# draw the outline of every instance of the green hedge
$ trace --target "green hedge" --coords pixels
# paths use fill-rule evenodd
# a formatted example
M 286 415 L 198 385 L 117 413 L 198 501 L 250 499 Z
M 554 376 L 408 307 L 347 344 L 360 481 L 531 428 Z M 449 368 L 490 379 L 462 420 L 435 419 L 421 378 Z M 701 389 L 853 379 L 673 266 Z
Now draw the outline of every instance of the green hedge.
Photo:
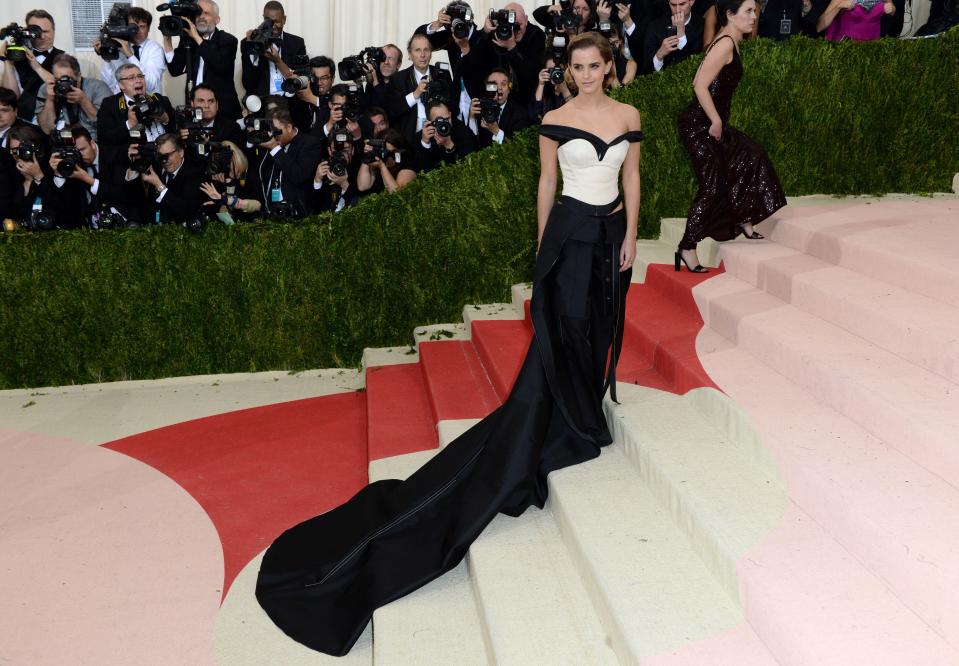
M 267 222 L 233 227 L 212 226 L 200 237 L 175 227 L 99 232 L 16 233 L 0 235 L 0 389 L 193 374 L 356 365 L 363 347 L 404 344 L 417 324 L 456 320 L 464 303 L 503 300 L 510 284 L 530 278 L 533 259 L 538 161 L 535 129 L 507 143 L 419 179 L 399 194 L 374 197 L 344 213 L 288 224 Z M 733 122 L 767 147 L 789 194 L 913 192 L 944 191 L 959 168 L 959 30 L 939 39 L 833 44 L 797 38 L 781 46 L 763 40 L 745 47 L 745 77 L 734 104 Z M 642 110 L 645 134 L 642 163 L 642 235 L 655 235 L 661 216 L 684 216 L 696 186 L 676 134 L 675 121 L 690 97 L 690 80 L 699 59 L 639 80 L 617 95 Z

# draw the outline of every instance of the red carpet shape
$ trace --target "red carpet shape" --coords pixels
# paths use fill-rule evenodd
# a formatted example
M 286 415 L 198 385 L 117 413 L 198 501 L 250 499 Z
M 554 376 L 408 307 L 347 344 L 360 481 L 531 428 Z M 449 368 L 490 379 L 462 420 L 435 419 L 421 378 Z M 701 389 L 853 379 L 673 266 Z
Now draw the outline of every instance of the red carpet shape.
M 368 482 L 366 393 L 354 392 L 290 402 L 234 412 L 182 423 L 133 436 L 102 445 L 153 466 L 184 488 L 206 510 L 218 533 L 224 550 L 224 598 L 237 574 L 285 529 L 343 503 Z

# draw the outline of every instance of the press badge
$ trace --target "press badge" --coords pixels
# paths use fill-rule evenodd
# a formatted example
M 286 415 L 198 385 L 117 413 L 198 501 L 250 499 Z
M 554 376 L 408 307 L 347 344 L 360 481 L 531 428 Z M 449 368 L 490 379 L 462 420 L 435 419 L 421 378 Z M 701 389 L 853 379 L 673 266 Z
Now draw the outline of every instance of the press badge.
M 780 29 L 779 31 L 781 35 L 791 35 L 791 19 L 786 19 L 784 13 L 784 16 L 780 23 Z
M 282 201 L 282 193 L 280 188 L 271 188 L 271 203 L 277 203 Z
M 37 197 L 32 205 L 32 211 L 37 212 L 42 212 L 43 206 L 42 198 Z

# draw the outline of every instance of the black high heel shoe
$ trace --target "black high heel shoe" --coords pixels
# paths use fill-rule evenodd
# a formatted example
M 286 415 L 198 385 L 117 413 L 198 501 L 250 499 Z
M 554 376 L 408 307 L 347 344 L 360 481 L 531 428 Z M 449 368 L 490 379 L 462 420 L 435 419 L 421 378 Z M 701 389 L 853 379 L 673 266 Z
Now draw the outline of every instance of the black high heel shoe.
M 710 270 L 700 265 L 691 268 L 682 255 L 681 251 L 677 251 L 674 256 L 674 268 L 676 272 L 681 271 L 681 264 L 685 265 L 688 271 L 695 273 L 708 273 Z
M 745 238 L 752 240 L 760 240 L 765 239 L 765 237 L 754 230 L 751 234 L 746 233 L 744 227 L 740 225 L 738 228 Z

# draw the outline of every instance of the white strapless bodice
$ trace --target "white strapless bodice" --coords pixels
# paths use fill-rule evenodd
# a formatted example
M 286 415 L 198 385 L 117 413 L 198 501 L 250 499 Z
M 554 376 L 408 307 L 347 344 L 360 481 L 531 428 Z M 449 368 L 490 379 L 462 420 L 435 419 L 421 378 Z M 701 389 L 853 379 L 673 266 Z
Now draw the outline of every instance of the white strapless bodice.
M 592 205 L 605 205 L 615 200 L 619 193 L 618 183 L 619 179 L 619 172 L 628 151 L 628 145 L 625 141 L 612 146 L 600 161 L 593 145 L 585 139 L 575 139 L 562 144 L 558 150 L 558 157 L 563 179 L 563 189 L 562 194 Z
M 612 203 L 619 195 L 619 172 L 629 150 L 629 143 L 641 141 L 643 134 L 639 131 L 629 131 L 608 142 L 586 130 L 562 125 L 545 124 L 540 127 L 540 134 L 559 142 L 558 159 L 563 179 L 563 194 L 593 206 L 602 206 Z

